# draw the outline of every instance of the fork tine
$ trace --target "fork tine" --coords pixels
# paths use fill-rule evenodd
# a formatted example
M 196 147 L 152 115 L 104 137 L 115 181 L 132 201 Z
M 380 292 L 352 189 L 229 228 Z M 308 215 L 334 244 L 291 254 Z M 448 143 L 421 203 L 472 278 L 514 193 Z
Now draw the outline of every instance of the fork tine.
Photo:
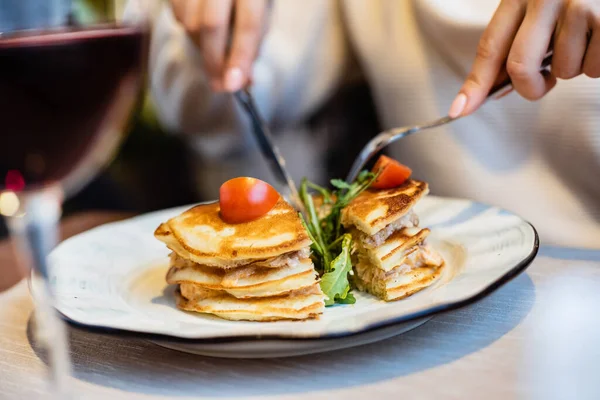
M 378 152 L 393 142 L 417 132 L 437 127 L 451 122 L 461 117 L 455 118 L 447 116 L 423 125 L 419 125 L 411 127 L 394 128 L 383 132 L 374 137 L 363 149 L 355 160 L 345 182 L 351 183 L 355 180 L 361 170 L 370 159 Z M 494 98 L 494 96 L 510 85 L 512 80 L 508 77 L 492 88 L 486 99 Z M 552 64 L 553 51 L 551 49 L 546 55 L 539 70 L 543 70 Z
M 390 132 L 386 131 L 379 134 L 369 141 L 361 151 L 355 160 L 346 179 L 346 183 L 351 183 L 355 180 L 362 169 L 370 160 L 375 155 L 384 148 L 395 139 L 394 136 L 399 137 L 404 133 L 410 130 L 410 128 L 401 128 L 393 130 L 395 134 L 390 134 Z
M 369 141 L 369 142 L 361 151 L 356 159 L 355 159 L 353 164 L 348 175 L 347 174 L 346 182 L 350 184 L 355 180 L 363 167 L 369 160 L 372 156 L 371 148 L 373 144 L 372 143 L 377 137 Z
M 369 141 L 365 147 L 361 151 L 355 160 L 349 173 L 346 179 L 346 183 L 352 183 L 369 160 L 380 151 L 390 144 L 400 139 L 420 131 L 440 126 L 450 122 L 455 119 L 447 116 L 427 124 L 408 127 L 396 128 L 385 131 L 379 134 Z

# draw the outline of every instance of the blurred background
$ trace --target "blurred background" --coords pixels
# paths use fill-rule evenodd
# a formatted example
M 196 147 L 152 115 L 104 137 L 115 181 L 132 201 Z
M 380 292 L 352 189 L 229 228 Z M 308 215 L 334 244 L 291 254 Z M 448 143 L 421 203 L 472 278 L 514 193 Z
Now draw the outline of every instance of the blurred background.
M 193 165 L 202 164 L 201 160 L 191 159 L 198 156 L 196 152 L 192 153 L 184 143 L 178 132 L 169 131 L 158 121 L 151 96 L 146 90 L 141 96 L 139 105 L 131 120 L 126 139 L 113 161 L 89 184 L 75 196 L 67 200 L 64 206 L 64 217 L 81 211 L 96 210 L 141 213 L 210 199 L 196 187 L 203 179 L 192 176 Z M 379 131 L 377 118 L 369 89 L 364 80 L 358 78 L 335 94 L 308 119 L 307 126 L 303 127 L 329 144 L 324 171 L 309 179 L 322 183 L 325 177 L 345 176 L 355 155 L 370 138 Z M 65 0 L 72 1 L 75 17 L 79 20 L 99 20 L 117 18 L 122 14 L 127 0 Z M 0 219 L 0 239 L 8 234 Z M 344 141 L 343 151 L 336 145 L 340 140 Z M 286 134 L 293 134 L 293 126 Z M 46 0 L 39 0 L 41 5 Z

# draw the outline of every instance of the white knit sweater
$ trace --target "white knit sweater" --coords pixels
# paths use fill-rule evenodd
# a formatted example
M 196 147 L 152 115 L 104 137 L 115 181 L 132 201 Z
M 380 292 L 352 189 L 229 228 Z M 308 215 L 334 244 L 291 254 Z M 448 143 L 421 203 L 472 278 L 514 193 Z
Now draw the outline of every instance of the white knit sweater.
M 500 0 L 275 0 L 270 29 L 255 67 L 254 91 L 260 108 L 269 120 L 278 126 L 288 126 L 301 120 L 314 109 L 339 85 L 348 65 L 350 48 L 354 51 L 372 87 L 382 124 L 385 128 L 429 121 L 445 114 L 470 67 L 478 39 Z M 537 226 L 544 244 L 600 248 L 600 82 L 581 77 L 569 81 L 561 81 L 553 92 L 539 102 L 530 103 L 513 94 L 498 101 L 491 101 L 476 113 L 446 127 L 404 139 L 392 147 L 392 154 L 415 170 L 415 177 L 429 181 L 433 194 L 468 198 L 502 207 L 519 214 Z M 201 175 L 202 183 L 214 186 L 229 174 L 260 175 L 265 173 L 257 153 L 255 161 L 241 167 L 232 162 L 219 162 L 231 159 L 232 150 L 248 143 L 241 134 L 243 121 L 228 95 L 211 95 L 200 66 L 200 56 L 173 17 L 167 5 L 156 14 L 150 64 L 153 94 L 163 123 L 187 134 L 194 149 L 215 160 L 215 174 L 205 170 Z M 318 173 L 319 146 L 300 134 L 284 135 L 278 140 L 296 177 Z

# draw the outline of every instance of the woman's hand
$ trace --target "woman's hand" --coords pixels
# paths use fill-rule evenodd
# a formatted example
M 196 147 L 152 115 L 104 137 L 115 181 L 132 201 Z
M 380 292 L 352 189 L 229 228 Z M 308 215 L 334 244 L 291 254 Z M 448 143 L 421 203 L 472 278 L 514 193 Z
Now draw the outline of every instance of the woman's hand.
M 269 4 L 269 0 L 170 0 L 175 18 L 180 22 L 190 37 L 201 51 L 204 69 L 209 79 L 211 88 L 216 91 L 237 91 L 247 84 L 251 77 L 252 65 L 258 54 L 259 47 L 265 30 Z
M 536 100 L 542 97 L 556 85 L 556 78 L 570 79 L 583 73 L 590 77 L 596 78 L 600 77 L 600 0 L 502 0 L 491 21 L 481 38 L 475 61 L 470 74 L 452 105 L 449 114 L 451 116 L 467 115 L 475 111 L 484 101 L 500 72 L 505 68 L 513 83 L 514 90 L 527 99 Z M 554 52 L 551 73 L 541 73 L 539 67 L 550 46 Z

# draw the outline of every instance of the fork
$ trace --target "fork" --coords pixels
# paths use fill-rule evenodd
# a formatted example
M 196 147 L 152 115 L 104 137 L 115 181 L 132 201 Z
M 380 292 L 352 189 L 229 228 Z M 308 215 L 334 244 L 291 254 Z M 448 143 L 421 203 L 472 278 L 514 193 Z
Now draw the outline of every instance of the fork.
M 374 156 L 390 144 L 398 140 L 406 137 L 418 132 L 438 127 L 452 122 L 460 117 L 453 118 L 449 116 L 445 116 L 434 121 L 419 125 L 394 128 L 382 132 L 369 141 L 361 151 L 355 160 L 346 179 L 346 183 L 352 183 L 357 177 L 360 172 L 369 161 Z M 498 99 L 509 93 L 512 89 L 512 82 L 506 73 L 505 78 L 501 80 L 498 84 L 494 85 L 486 98 L 486 101 L 492 98 Z M 545 56 L 540 67 L 540 71 L 546 70 L 551 65 L 553 52 L 549 51 Z

